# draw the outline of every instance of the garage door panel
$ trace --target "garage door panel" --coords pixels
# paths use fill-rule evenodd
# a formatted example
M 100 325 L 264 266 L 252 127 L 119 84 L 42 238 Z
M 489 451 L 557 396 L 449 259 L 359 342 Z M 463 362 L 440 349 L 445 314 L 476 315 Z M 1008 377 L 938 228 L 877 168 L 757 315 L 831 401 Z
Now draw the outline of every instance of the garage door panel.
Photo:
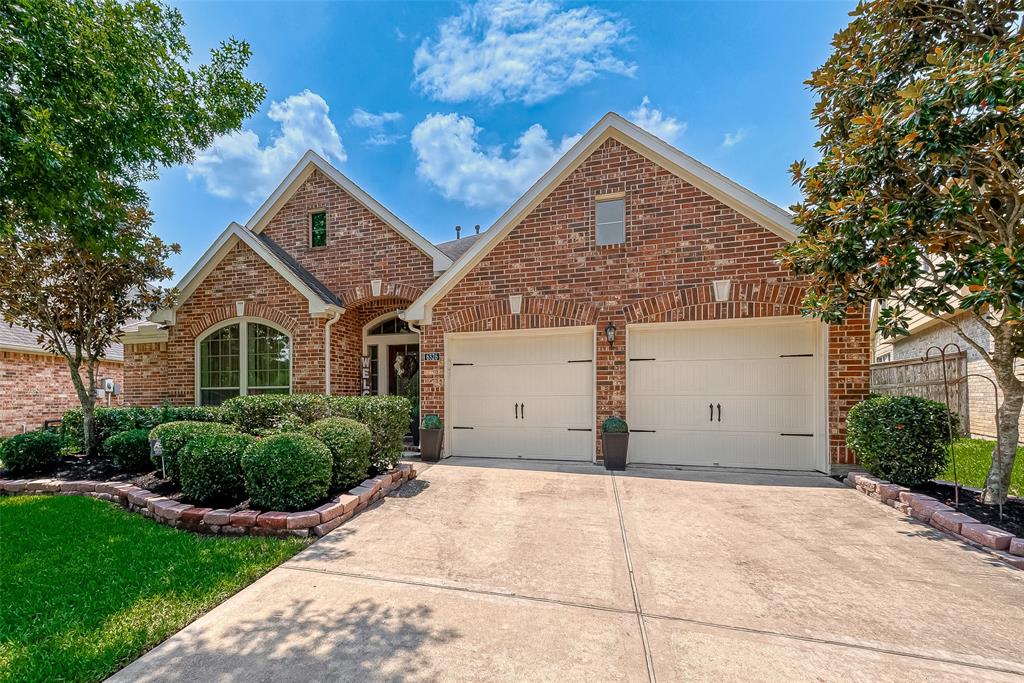
M 591 461 L 594 453 L 594 328 L 563 332 L 532 335 L 499 332 L 461 337 L 449 337 L 446 341 L 451 363 L 448 388 L 451 432 L 451 455 L 482 457 L 571 460 Z
M 645 430 L 630 437 L 630 461 L 636 463 L 810 469 L 816 468 L 815 437 L 785 435 L 813 435 L 816 422 L 817 326 L 802 321 L 786 322 L 766 321 L 764 325 L 701 325 L 650 327 L 627 330 L 630 360 L 627 391 L 627 418 L 633 429 Z M 709 404 L 714 406 L 714 420 L 710 420 Z

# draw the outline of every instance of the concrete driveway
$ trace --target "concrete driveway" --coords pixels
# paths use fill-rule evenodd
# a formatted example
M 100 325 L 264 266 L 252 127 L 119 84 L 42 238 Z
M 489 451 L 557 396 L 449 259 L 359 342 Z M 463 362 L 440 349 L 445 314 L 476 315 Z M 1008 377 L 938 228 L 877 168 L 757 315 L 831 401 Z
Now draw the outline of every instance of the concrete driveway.
M 429 469 L 394 496 L 340 528 L 200 619 L 112 678 L 117 681 L 468 681 L 681 681 L 765 680 L 1024 681 L 1024 572 L 1017 571 L 822 476 L 773 473 L 637 471 L 612 476 L 597 467 L 450 460 Z

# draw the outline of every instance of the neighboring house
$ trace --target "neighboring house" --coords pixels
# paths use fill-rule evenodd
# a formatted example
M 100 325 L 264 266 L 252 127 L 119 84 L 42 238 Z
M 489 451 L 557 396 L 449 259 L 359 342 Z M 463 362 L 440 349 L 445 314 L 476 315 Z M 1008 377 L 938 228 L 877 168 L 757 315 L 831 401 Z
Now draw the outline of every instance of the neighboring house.
M 953 327 L 939 319 L 916 314 L 908 325 L 909 335 L 889 340 L 877 339 L 875 350 L 875 362 L 880 363 L 921 359 L 927 354 L 933 359 L 939 353 L 934 347 L 942 348 L 949 344 L 956 344 L 966 355 L 965 373 L 976 377 L 967 379 L 967 421 L 971 435 L 984 438 L 995 438 L 996 397 L 993 385 L 977 376 L 987 377 L 994 380 L 994 373 L 978 351 L 968 344 Z M 967 313 L 952 317 L 973 340 L 987 350 L 992 350 L 992 338 L 988 331 L 972 316 Z M 947 346 L 947 353 L 955 353 L 956 349 Z M 1024 419 L 1020 425 L 1024 435 Z
M 80 406 L 66 360 L 61 356 L 50 354 L 37 343 L 38 335 L 25 329 L 0 322 L 0 436 L 7 436 L 41 428 L 45 420 L 58 419 L 66 410 Z M 120 387 L 123 375 L 123 356 L 121 344 L 113 344 L 97 368 L 97 380 L 113 379 Z M 119 400 L 111 396 L 111 401 Z
M 631 426 L 630 459 L 633 463 L 761 467 L 827 471 L 831 464 L 853 464 L 845 445 L 845 412 L 868 393 L 870 342 L 866 312 L 835 328 L 798 317 L 804 284 L 775 262 L 776 251 L 797 235 L 789 214 L 616 115 L 609 113 L 487 231 L 440 245 L 431 244 L 321 158 L 310 151 L 245 226 L 232 223 L 181 281 L 175 309 L 155 312 L 150 323 L 125 334 L 127 401 L 137 405 L 216 403 L 232 395 L 267 392 L 398 393 L 419 378 L 422 412 L 444 416 L 449 455 L 591 461 L 600 457 L 599 424 L 610 415 L 624 415 Z

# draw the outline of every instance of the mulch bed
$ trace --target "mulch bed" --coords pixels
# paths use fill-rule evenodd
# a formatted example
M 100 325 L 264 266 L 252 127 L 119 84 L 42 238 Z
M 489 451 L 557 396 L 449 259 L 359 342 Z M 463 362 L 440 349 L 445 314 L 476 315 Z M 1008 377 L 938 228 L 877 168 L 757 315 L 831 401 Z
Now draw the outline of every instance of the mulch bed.
M 1003 515 L 1000 521 L 998 506 L 982 504 L 980 500 L 981 496 L 979 491 L 961 486 L 959 497 L 959 511 L 987 524 L 991 525 L 1024 538 L 1024 499 L 1011 496 L 1003 506 Z M 929 495 L 954 508 L 955 497 L 954 485 L 932 481 L 911 489 L 915 491 Z

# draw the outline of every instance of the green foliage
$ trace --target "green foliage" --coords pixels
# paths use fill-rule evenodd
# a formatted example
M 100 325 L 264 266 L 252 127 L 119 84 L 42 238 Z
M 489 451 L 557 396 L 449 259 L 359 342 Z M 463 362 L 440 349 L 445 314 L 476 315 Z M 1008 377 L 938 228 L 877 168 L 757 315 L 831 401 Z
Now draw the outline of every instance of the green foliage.
M 132 429 L 117 433 L 107 438 L 103 443 L 103 449 L 111 458 L 113 465 L 122 471 L 137 472 L 152 469 L 150 457 L 149 429 Z
M 0 445 L 0 461 L 10 474 L 15 474 L 43 471 L 56 465 L 60 456 L 60 438 L 56 433 L 48 431 L 36 431 L 13 436 L 5 440 Z
M 628 426 L 625 420 L 617 416 L 613 416 L 606 419 L 602 424 L 602 433 L 628 433 Z
M 194 59 L 184 33 L 184 23 L 179 10 L 148 0 L 111 1 L 105 0 L 8 0 L 0 5 L 0 84 L 0 133 L 0 233 L 10 232 L 17 223 L 68 225 L 80 241 L 97 238 L 128 218 L 124 206 L 145 201 L 140 183 L 156 178 L 159 168 L 189 163 L 220 134 L 233 131 L 257 109 L 266 89 L 245 79 L 243 72 L 250 59 L 249 44 L 229 38 L 211 51 L 208 59 Z
M 429 414 L 424 416 L 421 424 L 422 429 L 438 430 L 443 429 L 443 420 L 435 414 Z
M 245 488 L 241 457 L 245 450 L 255 441 L 254 437 L 244 434 L 218 433 L 207 433 L 189 440 L 179 452 L 177 459 L 182 492 L 191 502 L 227 506 L 236 504 L 245 498 Z
M 94 433 L 97 446 L 104 444 L 111 436 L 131 430 L 142 429 L 149 431 L 160 424 L 177 421 L 194 421 L 215 422 L 220 420 L 221 412 L 219 408 L 201 407 L 179 407 L 165 406 L 158 408 L 118 407 L 112 408 L 96 408 L 94 415 Z M 74 453 L 86 452 L 83 446 L 82 409 L 72 409 L 63 414 L 60 432 L 65 449 Z M 104 448 L 97 448 L 96 452 L 106 455 Z
M 857 456 L 859 463 L 872 474 L 898 484 L 909 486 L 920 484 L 938 476 L 944 471 L 947 463 L 949 438 L 949 425 L 952 424 L 954 439 L 958 434 L 958 418 L 940 403 L 917 397 L 880 395 L 871 397 L 853 406 L 848 415 L 847 443 Z
M 213 434 L 230 434 L 235 432 L 233 426 L 217 423 L 177 421 L 159 425 L 150 432 L 150 439 L 159 442 L 161 455 L 152 454 L 152 462 L 158 471 L 163 466 L 169 479 L 180 483 L 180 474 L 178 458 L 180 450 L 185 447 L 188 442 L 197 437 Z
M 961 438 L 954 443 L 954 453 L 956 460 L 956 474 L 961 484 L 979 488 L 985 485 L 986 475 L 991 466 L 995 442 L 981 439 Z M 1011 478 L 1008 492 L 1010 496 L 1024 497 L 1024 447 L 1018 447 L 1015 465 Z M 951 460 L 947 465 L 945 472 L 938 476 L 941 480 L 954 481 L 953 464 Z
M 330 397 L 332 415 L 350 418 L 367 425 L 371 434 L 371 443 L 370 462 L 372 470 L 377 473 L 389 471 L 394 468 L 401 458 L 404 446 L 404 437 L 408 433 L 411 405 L 406 397 L 392 396 L 354 396 L 338 397 Z
M 331 452 L 333 461 L 332 480 L 332 487 L 336 489 L 346 489 L 366 478 L 369 470 L 369 458 L 371 443 L 371 432 L 364 424 L 348 418 L 325 418 L 305 427 L 302 431 L 324 443 Z
M 3 560 L 3 617 L 0 622 L 3 657 L 0 680 L 12 682 L 49 681 L 102 681 L 306 546 L 305 539 L 252 537 L 230 538 L 189 533 L 155 523 L 111 504 L 83 496 L 13 496 L 0 498 L 0 556 Z
M 296 511 L 314 507 L 326 497 L 332 477 L 332 458 L 330 450 L 316 438 L 304 434 L 284 433 L 259 439 L 249 447 L 242 456 L 242 466 L 245 478 L 245 486 L 253 507 L 265 510 Z
M 302 426 L 330 416 L 330 404 L 327 396 L 320 394 L 260 394 L 235 397 L 227 400 L 221 406 L 224 421 L 235 425 L 239 430 L 256 434 L 269 434 L 281 431 L 296 431 Z

